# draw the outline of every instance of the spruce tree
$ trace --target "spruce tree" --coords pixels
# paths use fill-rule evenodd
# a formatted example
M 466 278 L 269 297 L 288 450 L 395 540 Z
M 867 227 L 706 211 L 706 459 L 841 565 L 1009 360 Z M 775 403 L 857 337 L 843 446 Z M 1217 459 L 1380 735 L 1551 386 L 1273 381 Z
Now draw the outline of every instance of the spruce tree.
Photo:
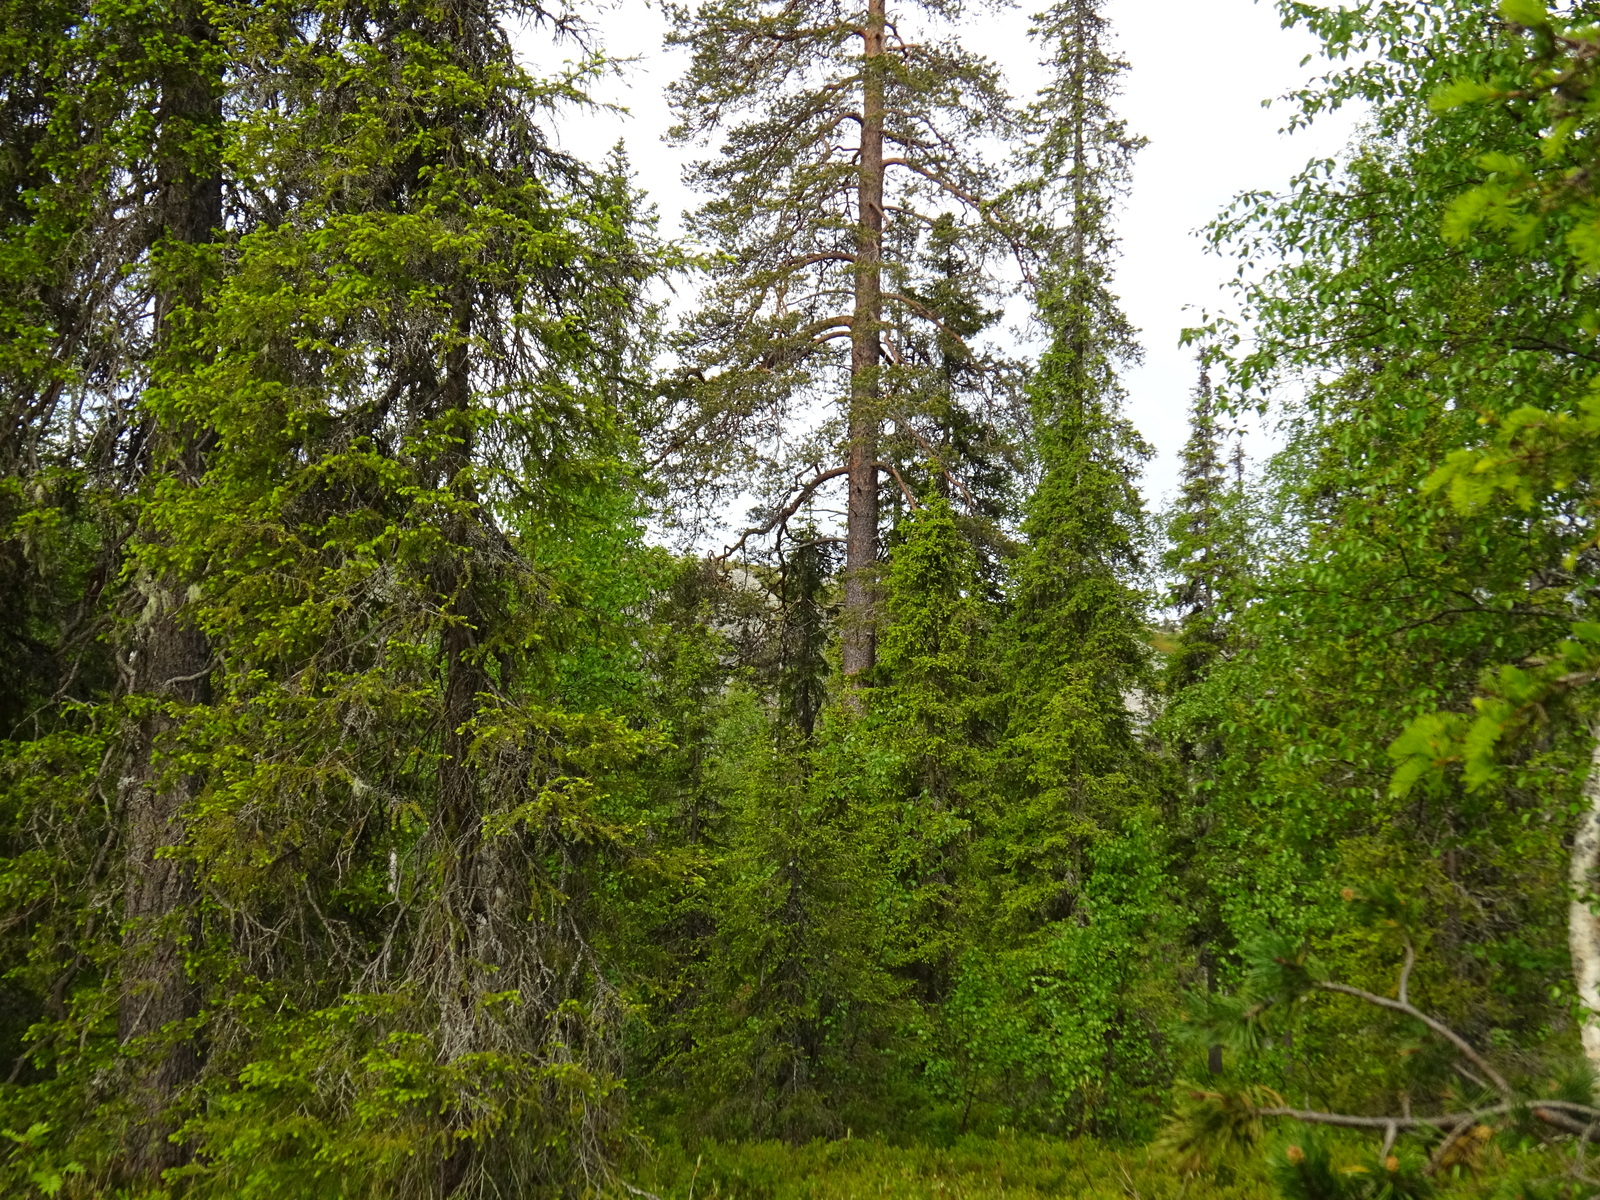
M 1119 814 L 1142 793 L 1145 754 L 1138 737 L 1135 710 L 1150 703 L 1151 675 L 1143 618 L 1144 597 L 1128 580 L 1141 567 L 1141 504 L 1132 478 L 1136 454 L 1143 450 L 1123 424 L 1096 406 L 1059 420 L 1043 437 L 1046 461 L 1023 528 L 1029 544 L 1017 569 L 1009 628 L 1010 742 L 1031 817 L 1017 811 L 1019 846 L 1024 825 L 1055 831 L 1035 839 L 1023 856 L 1037 863 L 1038 874 L 1013 890 L 1007 904 L 1051 920 L 1072 912 L 1074 857 L 1083 844 L 1070 830 L 1114 827 Z M 1050 387 L 1052 364 L 1048 355 L 1035 387 Z
M 591 940 L 597 880 L 619 842 L 597 792 L 641 744 L 580 681 L 583 646 L 617 619 L 596 610 L 578 554 L 630 538 L 628 390 L 649 343 L 637 290 L 651 266 L 635 240 L 634 197 L 618 164 L 595 170 L 550 147 L 550 106 L 575 94 L 577 80 L 537 81 L 516 65 L 504 9 L 451 11 L 405 4 L 314 8 L 287 23 L 253 9 L 116 10 L 117 29 L 80 29 L 87 42 L 151 55 L 86 84 L 106 115 L 86 156 L 140 199 L 131 236 L 115 203 L 88 207 L 124 303 L 150 298 L 151 322 L 127 321 L 109 367 L 72 373 L 68 399 L 103 418 L 133 522 L 105 569 L 100 629 L 118 638 L 125 680 L 41 714 L 49 733 L 6 753 L 7 886 L 34 918 L 8 935 L 8 969 L 40 999 L 19 1092 L 5 1094 L 7 1125 L 49 1117 L 13 1174 L 75 1158 L 97 1186 L 152 1186 L 163 1170 L 198 1149 L 210 1193 L 382 1190 L 395 1195 L 565 1190 L 606 1170 L 617 1070 L 619 1001 Z M 73 114 L 101 111 L 63 86 Z M 116 126 L 154 97 L 154 117 Z
M 900 926 L 895 965 L 917 984 L 917 998 L 934 1008 L 946 999 L 956 962 L 974 934 L 964 926 L 967 852 L 984 793 L 996 715 L 993 678 L 986 661 L 994 615 L 984 596 L 976 557 L 947 500 L 938 496 L 912 512 L 897 526 L 884 595 L 884 635 L 866 730 L 874 742 L 895 755 L 895 769 L 883 797 L 885 836 L 888 840 L 891 896 Z
M 1190 435 L 1181 454 L 1180 493 L 1166 521 L 1167 546 L 1162 563 L 1174 577 L 1167 601 L 1179 614 L 1177 644 L 1169 657 L 1165 680 L 1166 691 L 1172 696 L 1203 679 L 1226 644 L 1228 619 L 1234 602 L 1232 593 L 1244 570 L 1239 529 L 1242 477 L 1229 484 L 1230 466 L 1242 473 L 1242 463 L 1224 460 L 1224 436 L 1208 372 L 1202 367 L 1190 409 Z
M 1069 829 L 1113 819 L 1139 789 L 1142 757 L 1130 708 L 1149 687 L 1143 596 L 1133 583 L 1142 570 L 1145 529 L 1136 471 L 1149 450 L 1119 412 L 1122 393 L 1117 369 L 1139 356 L 1133 333 L 1108 287 L 1116 241 L 1110 219 L 1139 142 L 1127 135 L 1111 107 L 1124 63 L 1110 54 L 1108 27 L 1097 0 L 1070 0 L 1040 17 L 1038 33 L 1052 49 L 1053 76 L 1034 111 L 1043 131 L 1030 160 L 1036 204 L 1064 209 L 1038 305 L 1050 341 L 1028 386 L 1039 475 L 1021 528 L 1027 545 L 1015 568 L 1009 623 L 1011 740 L 1026 806 L 1044 834 L 1023 855 L 1041 868 L 1013 892 L 1008 904 L 1049 920 L 1070 913 L 1077 866 L 1068 865 L 1082 844 Z
M 64 774 L 62 795 L 82 835 L 57 839 L 37 861 L 78 876 L 91 891 L 109 876 L 121 910 L 113 917 L 95 897 L 70 888 L 56 918 L 77 907 L 85 939 L 120 931 L 119 953 L 110 959 L 79 941 L 44 989 L 43 1017 L 58 1020 L 90 961 L 116 996 L 121 1121 L 111 1125 L 121 1179 L 147 1183 L 184 1156 L 169 1139 L 179 1119 L 173 1110 L 201 1064 L 189 1026 L 200 1003 L 184 961 L 195 928 L 192 874 L 174 851 L 184 840 L 183 810 L 196 794 L 198 778 L 166 757 L 185 713 L 207 702 L 212 653 L 186 608 L 193 580 L 132 565 L 162 537 L 142 516 L 160 490 L 194 485 L 204 470 L 204 424 L 161 419 L 144 398 L 206 357 L 188 329 L 188 315 L 214 273 L 212 248 L 222 229 L 221 129 L 224 57 L 210 11 L 183 4 L 100 9 L 52 5 L 7 14 L 3 228 L 7 348 L 0 365 L 8 413 L 4 441 L 4 564 L 9 632 L 23 654 L 7 654 L 6 735 L 21 737 Z M 45 919 L 31 948 L 35 969 L 76 941 L 68 920 Z M 105 766 L 87 777 L 66 764 L 97 752 Z M 22 805 L 22 829 L 40 813 Z
M 1147 531 L 1136 475 L 1148 449 L 1120 413 L 1119 368 L 1139 355 L 1134 336 L 1108 287 L 1116 242 L 1110 219 L 1137 147 L 1111 109 L 1123 63 L 1109 51 L 1109 28 L 1096 0 L 1069 0 L 1038 18 L 1037 34 L 1050 46 L 1053 75 L 1033 111 L 1040 133 L 1029 162 L 1029 196 L 1058 232 L 1040 282 L 1039 314 L 1050 340 L 1028 385 L 1038 476 L 1020 527 L 1025 541 L 1010 582 L 1004 641 L 1007 716 L 988 816 L 974 854 L 974 899 L 1004 950 L 989 960 L 971 958 L 957 988 L 958 1041 L 977 1047 L 990 1075 L 1018 1070 L 1027 1081 L 1009 1100 L 1012 1110 L 1090 1130 L 1129 1111 L 1130 1090 L 1160 1081 L 1159 1064 L 1147 1027 L 1160 994 L 1147 988 L 1161 889 L 1162 846 L 1153 843 L 1157 778 L 1139 718 L 1152 690 L 1143 593 L 1139 588 Z
M 1221 713 L 1227 699 L 1204 685 L 1229 650 L 1239 593 L 1246 582 L 1245 525 L 1242 444 L 1236 442 L 1233 459 L 1225 458 L 1225 435 L 1208 371 L 1202 364 L 1190 411 L 1190 436 L 1182 451 L 1181 490 L 1165 521 L 1166 548 L 1161 561 L 1172 579 L 1166 601 L 1179 615 L 1175 641 L 1167 653 L 1162 682 L 1164 705 L 1159 725 L 1159 736 L 1171 747 L 1187 776 L 1175 830 L 1175 853 L 1192 913 L 1189 937 L 1207 990 L 1219 987 L 1228 939 L 1212 845 L 1217 761 L 1222 752 Z M 1218 1076 L 1225 1069 L 1221 1043 L 1207 1045 L 1207 1071 Z
M 194 1027 L 202 999 L 183 958 L 199 932 L 193 867 L 178 853 L 186 839 L 187 811 L 201 792 L 203 777 L 165 757 L 187 714 L 211 703 L 212 641 L 195 623 L 193 597 L 201 576 L 156 565 L 166 553 L 165 532 L 147 518 L 134 535 L 131 557 L 148 565 L 135 575 L 133 642 L 126 648 L 139 715 L 122 778 L 125 869 L 118 1038 L 137 1056 L 132 1097 L 137 1113 L 126 1165 L 131 1173 L 152 1179 L 187 1156 L 171 1137 L 177 1125 L 171 1109 L 201 1068 Z M 209 365 L 209 332 L 193 329 L 212 271 L 204 248 L 223 234 L 222 136 L 223 56 L 215 29 L 200 3 L 174 5 L 165 27 L 153 32 L 168 48 L 158 68 L 154 168 L 153 325 L 152 390 L 171 387 Z M 146 403 L 132 435 L 148 501 L 198 487 L 205 474 L 210 429 L 203 419 Z

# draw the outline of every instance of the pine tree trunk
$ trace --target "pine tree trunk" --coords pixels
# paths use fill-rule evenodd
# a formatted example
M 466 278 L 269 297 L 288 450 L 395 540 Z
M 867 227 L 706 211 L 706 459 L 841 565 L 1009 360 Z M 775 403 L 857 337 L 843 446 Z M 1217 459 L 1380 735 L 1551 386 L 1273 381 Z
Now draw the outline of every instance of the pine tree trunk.
M 1589 772 L 1582 787 L 1583 812 L 1574 838 L 1569 867 L 1569 880 L 1572 890 L 1569 908 L 1569 944 L 1578 998 L 1585 1012 L 1582 1018 L 1581 1035 L 1585 1057 L 1600 1072 L 1600 916 L 1596 915 L 1595 871 L 1600 867 L 1600 726 L 1596 726 Z
M 197 778 L 170 770 L 161 761 L 161 739 L 175 731 L 178 719 L 159 711 L 143 716 L 131 741 L 123 787 L 126 869 L 118 1033 L 136 1061 L 130 1094 L 138 1117 L 128 1140 L 126 1166 L 133 1177 L 154 1178 L 187 1156 L 168 1139 L 174 1128 L 173 1106 L 201 1063 L 191 1032 L 178 1025 L 198 1014 L 200 997 L 184 965 L 185 948 L 196 929 L 195 887 L 189 866 L 162 853 L 185 841 L 184 809 L 196 797 Z M 196 245 L 211 241 L 222 224 L 222 185 L 205 133 L 221 121 L 220 88 L 199 58 L 214 35 L 198 3 L 188 0 L 173 15 L 174 34 L 191 50 L 168 67 L 162 86 L 157 135 L 158 244 Z M 187 590 L 183 580 L 161 577 L 145 583 L 145 610 L 137 623 L 132 647 L 133 689 L 137 694 L 186 707 L 209 703 L 211 646 L 181 613 Z M 147 427 L 146 467 L 197 486 L 205 469 L 201 431 L 152 419 Z M 199 300 L 199 282 L 181 267 L 174 272 L 179 282 L 163 282 L 155 303 L 155 349 L 158 360 L 174 353 L 174 310 Z
M 879 337 L 882 320 L 881 280 L 884 172 L 884 84 L 882 63 L 886 22 L 884 0 L 869 0 L 863 43 L 862 131 L 859 161 L 858 217 L 852 334 L 851 397 L 848 421 L 849 451 L 849 492 L 847 514 L 842 666 L 847 680 L 871 669 L 875 658 L 874 589 L 879 517 L 877 454 Z

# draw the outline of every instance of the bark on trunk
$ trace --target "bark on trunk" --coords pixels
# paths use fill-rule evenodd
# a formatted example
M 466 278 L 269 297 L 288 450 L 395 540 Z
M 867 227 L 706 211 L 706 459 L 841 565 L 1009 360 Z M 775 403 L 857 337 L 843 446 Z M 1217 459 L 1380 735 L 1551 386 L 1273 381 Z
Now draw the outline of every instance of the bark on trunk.
M 457 508 L 444 520 L 445 551 L 434 572 L 439 610 L 451 619 L 440 637 L 443 658 L 442 733 L 438 807 L 432 836 L 441 859 L 442 969 L 433 982 L 438 988 L 440 1053 L 448 1062 L 476 1052 L 505 1049 L 487 1041 L 478 1006 L 479 995 L 492 986 L 490 974 L 507 963 L 496 941 L 492 905 L 492 863 L 486 862 L 482 839 L 483 801 L 471 754 L 479 697 L 489 683 L 476 653 L 483 618 L 473 576 L 474 517 Z M 439 485 L 459 502 L 475 503 L 476 497 L 467 475 L 474 451 L 469 418 L 472 397 L 469 366 L 473 311 L 467 288 L 458 284 L 452 310 L 453 343 L 446 353 L 438 413 L 457 421 L 450 432 L 455 438 L 438 463 Z M 439 1161 L 439 1194 L 457 1195 L 474 1170 L 479 1151 L 472 1140 L 460 1140 Z M 497 982 L 504 988 L 516 987 L 521 981 L 508 975 Z M 423 945 L 423 958 L 431 958 L 435 951 Z
M 842 669 L 848 681 L 871 669 L 875 658 L 874 590 L 879 518 L 877 451 L 879 423 L 878 402 L 879 339 L 882 320 L 881 273 L 883 222 L 884 80 L 882 66 L 886 21 L 884 0 L 869 0 L 863 44 L 862 130 L 859 160 L 858 217 L 852 334 L 850 409 L 848 419 L 849 455 L 849 492 L 847 512 L 844 616 L 842 634 Z
M 435 837 L 444 856 L 443 871 L 444 900 L 451 925 L 449 988 L 441 1031 L 443 1052 L 449 1060 L 482 1048 L 475 1044 L 473 988 L 478 970 L 486 961 L 477 942 L 485 916 L 478 861 L 482 815 L 477 776 L 470 759 L 478 697 L 488 683 L 474 653 L 482 621 L 472 576 L 473 518 L 459 509 L 446 519 L 446 556 L 440 563 L 436 575 L 439 609 L 453 618 L 440 639 L 444 658 L 442 758 L 439 771 L 440 800 Z M 455 344 L 447 352 L 440 408 L 459 422 L 452 432 L 461 439 L 442 455 L 440 485 L 460 501 L 475 502 L 475 495 L 465 476 L 474 452 L 468 422 L 470 404 L 469 343 L 472 327 L 472 307 L 463 287 L 455 300 L 453 318 Z
M 1592 731 L 1595 739 L 1590 768 L 1582 788 L 1583 811 L 1573 842 L 1568 875 L 1572 893 L 1569 909 L 1569 943 L 1578 998 L 1585 1011 L 1582 1018 L 1581 1035 L 1585 1057 L 1600 1072 L 1600 918 L 1594 910 L 1600 899 L 1595 892 L 1595 873 L 1600 864 L 1600 724 Z
M 185 946 L 195 932 L 195 888 L 189 866 L 160 853 L 185 841 L 184 810 L 197 794 L 197 778 L 163 770 L 159 757 L 159 740 L 175 731 L 177 720 L 163 712 L 148 715 L 135 730 L 124 798 L 126 859 L 125 898 L 118 1033 L 136 1059 L 131 1093 L 138 1116 L 127 1147 L 127 1167 L 133 1177 L 152 1179 L 187 1156 L 168 1140 L 176 1125 L 172 1107 L 201 1062 L 192 1037 L 182 1024 L 197 1015 L 200 997 L 184 965 Z M 205 669 L 211 655 L 205 637 L 179 623 L 173 591 L 158 584 L 149 603 L 160 611 L 143 629 L 136 654 L 137 691 L 182 705 L 206 704 L 210 699 Z
M 118 1033 L 134 1060 L 131 1096 L 137 1116 L 127 1142 L 126 1167 L 133 1177 L 151 1179 L 188 1156 L 169 1140 L 175 1125 L 174 1105 L 199 1068 L 200 1056 L 187 1022 L 199 1012 L 199 994 L 183 963 L 186 946 L 196 931 L 195 886 L 187 865 L 162 854 L 185 841 L 184 812 L 200 786 L 196 777 L 172 771 L 161 760 L 161 741 L 177 729 L 180 718 L 160 710 L 146 715 L 133 733 L 123 785 L 125 888 Z M 174 13 L 174 33 L 191 51 L 168 67 L 162 86 L 156 149 L 158 243 L 195 245 L 211 241 L 222 224 L 222 185 L 207 133 L 221 121 L 220 84 L 206 69 L 202 48 L 215 37 L 198 4 L 190 0 Z M 182 707 L 209 703 L 211 646 L 183 615 L 186 581 L 168 577 L 148 581 L 132 644 L 133 691 Z M 204 437 L 200 430 L 151 421 L 146 431 L 145 466 L 197 486 L 204 472 Z M 173 311 L 200 298 L 199 282 L 180 265 L 155 299 L 155 349 L 158 362 L 175 354 Z
M 1199 963 L 1205 975 L 1207 994 L 1215 994 L 1218 989 L 1216 958 L 1211 946 L 1208 942 L 1202 946 L 1199 956 Z M 1222 1075 L 1224 1068 L 1224 1047 L 1220 1044 L 1214 1043 L 1208 1046 L 1207 1055 L 1208 1073 L 1214 1077 Z

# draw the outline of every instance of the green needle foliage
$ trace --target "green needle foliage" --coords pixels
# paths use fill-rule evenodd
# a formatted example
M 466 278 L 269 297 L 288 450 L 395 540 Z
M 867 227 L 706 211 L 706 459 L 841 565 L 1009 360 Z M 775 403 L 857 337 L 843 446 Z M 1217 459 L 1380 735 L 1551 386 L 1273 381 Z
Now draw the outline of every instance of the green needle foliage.
M 1347 1200 L 1589 1195 L 1600 1053 L 1600 795 L 1593 686 L 1600 673 L 1595 500 L 1600 6 L 1461 0 L 1278 5 L 1324 43 L 1325 72 L 1290 98 L 1292 126 L 1360 100 L 1369 119 L 1349 151 L 1219 215 L 1212 242 L 1240 260 L 1238 320 L 1207 325 L 1176 500 L 1153 520 L 1137 485 L 1150 450 L 1125 418 L 1122 376 L 1140 349 L 1111 285 L 1137 139 L 1115 113 L 1123 64 L 1099 0 L 1063 0 L 1033 18 L 1047 83 L 1025 104 L 962 41 L 959 5 L 718 0 L 670 10 L 677 144 L 704 146 L 689 247 L 659 248 L 622 151 L 590 163 L 559 149 L 562 118 L 607 64 L 580 12 L 473 2 L 0 1 L 0 1190 L 9 1196 L 390 1197 L 1128 1192 Z M 749 525 L 714 559 L 648 544 L 657 533 L 699 533 L 736 496 L 755 502 Z M 669 335 L 650 296 L 685 262 L 697 271 L 694 308 Z M 1229 434 L 1254 409 L 1282 436 L 1249 470 Z M 577 63 L 547 79 L 522 66 L 518 48 L 554 39 Z M 1000 314 L 1022 299 L 1035 344 L 998 349 Z
M 1220 424 L 1216 401 L 1208 371 L 1202 367 L 1190 410 L 1190 436 L 1182 451 L 1181 488 L 1164 529 L 1168 545 L 1161 561 L 1175 579 L 1166 600 L 1179 615 L 1175 646 L 1167 664 L 1165 689 L 1175 696 L 1205 678 L 1214 662 L 1229 650 L 1230 619 L 1243 599 L 1235 593 L 1248 577 L 1247 552 L 1248 530 L 1242 527 L 1248 515 L 1242 477 L 1242 445 L 1236 444 L 1232 463 L 1225 456 L 1225 431 Z M 1236 477 L 1229 485 L 1229 467 L 1234 466 Z
M 601 783 L 639 752 L 640 735 L 572 691 L 575 645 L 594 636 L 593 572 L 572 565 L 634 519 L 627 465 L 638 286 L 647 273 L 625 182 L 551 151 L 539 122 L 575 81 L 536 81 L 515 65 L 500 12 L 401 7 L 117 14 L 114 20 L 149 20 L 156 119 L 147 144 L 109 129 L 102 235 L 114 239 L 120 154 L 148 153 L 154 188 L 144 256 L 123 263 L 128 302 L 154 297 L 154 336 L 139 374 L 118 368 L 125 408 L 85 413 L 95 380 L 76 374 L 72 422 L 37 435 L 57 448 L 103 441 L 128 472 L 101 620 L 126 682 L 36 714 L 45 734 L 19 745 L 8 763 L 9 892 L 30 920 L 10 928 L 12 979 L 38 1008 L 17 1061 L 52 1098 L 52 1136 L 19 1152 L 17 1170 L 69 1155 L 88 1181 L 171 1182 L 214 1195 L 560 1189 L 606 1171 L 622 1005 L 589 946 L 594 870 L 626 837 L 600 807 Z M 5 1098 L 14 1123 L 40 1103 L 26 1086 Z M 88 884 L 52 887 L 63 868 Z

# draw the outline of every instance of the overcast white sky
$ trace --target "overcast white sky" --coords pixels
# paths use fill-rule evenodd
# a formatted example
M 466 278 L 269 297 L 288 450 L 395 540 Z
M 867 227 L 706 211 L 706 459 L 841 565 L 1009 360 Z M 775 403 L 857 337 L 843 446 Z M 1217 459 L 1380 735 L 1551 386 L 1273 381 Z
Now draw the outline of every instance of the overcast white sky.
M 1285 105 L 1263 108 L 1262 102 L 1304 82 L 1319 64 L 1299 65 L 1317 46 L 1303 31 L 1282 29 L 1270 0 L 1109 0 L 1106 9 L 1130 66 L 1121 107 L 1131 129 L 1150 139 L 1137 161 L 1133 190 L 1120 224 L 1124 254 L 1117 281 L 1126 312 L 1141 331 L 1146 361 L 1127 375 L 1131 418 L 1158 452 L 1143 480 L 1148 503 L 1157 508 L 1175 487 L 1177 453 L 1185 438 L 1187 404 L 1196 373 L 1191 351 L 1178 347 L 1179 330 L 1227 302 L 1221 289 L 1234 267 L 1207 252 L 1196 232 L 1242 190 L 1281 187 L 1308 158 L 1338 151 L 1353 133 L 1353 115 L 1343 115 L 1291 136 L 1277 132 L 1289 116 Z M 683 68 L 682 56 L 663 47 L 664 21 L 658 8 L 641 0 L 620 0 L 596 21 L 609 53 L 641 61 L 597 90 L 597 98 L 627 107 L 630 115 L 577 117 L 567 122 L 561 140 L 571 150 L 595 159 L 619 138 L 624 139 L 640 179 L 659 209 L 664 233 L 676 233 L 679 214 L 697 201 L 679 180 L 688 152 L 661 142 L 669 121 L 661 89 Z M 981 12 L 965 26 L 969 47 L 1002 64 L 1015 95 L 1031 93 L 1039 77 L 1037 46 L 1026 37 L 1027 13 L 1038 7 L 1036 0 L 1023 0 L 1021 9 Z

